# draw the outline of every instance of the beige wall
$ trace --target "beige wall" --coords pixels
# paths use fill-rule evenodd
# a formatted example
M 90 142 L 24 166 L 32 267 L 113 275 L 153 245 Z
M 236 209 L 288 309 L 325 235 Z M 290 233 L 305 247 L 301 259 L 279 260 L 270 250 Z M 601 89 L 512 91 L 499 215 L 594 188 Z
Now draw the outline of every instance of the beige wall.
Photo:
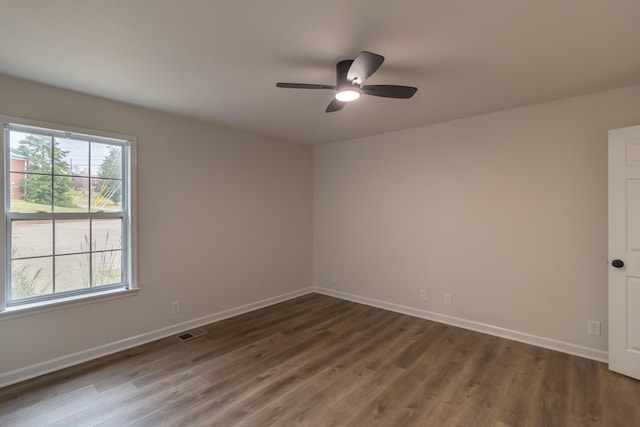
M 318 286 L 382 301 L 448 315 L 606 351 L 607 209 L 606 157 L 607 130 L 640 123 L 640 86 L 548 103 L 435 125 L 311 148 L 284 143 L 191 120 L 11 78 L 0 76 L 0 113 L 58 123 L 134 135 L 138 137 L 139 280 L 143 290 L 135 296 L 19 318 L 0 320 L 0 375 L 108 345 L 230 309 L 307 288 L 313 279 Z M 604 322 L 602 337 L 586 335 L 587 318 Z M 170 315 L 170 301 L 182 300 L 182 314 Z M 453 306 L 442 305 L 443 293 L 453 294 Z M 420 289 L 427 289 L 428 301 L 418 300 Z M 334 271 L 338 282 L 329 279 Z
M 607 133 L 608 129 L 640 124 L 640 85 L 629 88 L 541 104 L 435 125 L 320 146 L 314 149 L 314 279 L 317 286 L 389 303 L 393 303 L 600 350 L 607 350 Z M 587 335 L 587 319 L 602 321 L 603 336 Z M 442 304 L 445 292 L 453 295 L 453 306 Z M 419 300 L 419 289 L 427 289 L 428 301 Z M 332 282 L 330 273 L 336 273 L 337 282 Z
M 135 296 L 25 317 L 0 320 L 0 374 L 128 338 L 311 286 L 312 238 L 312 151 L 310 147 L 280 142 L 203 123 L 46 86 L 0 76 L 0 113 L 51 122 L 134 135 L 138 140 L 139 282 L 143 290 Z M 182 314 L 170 315 L 171 300 L 181 300 Z

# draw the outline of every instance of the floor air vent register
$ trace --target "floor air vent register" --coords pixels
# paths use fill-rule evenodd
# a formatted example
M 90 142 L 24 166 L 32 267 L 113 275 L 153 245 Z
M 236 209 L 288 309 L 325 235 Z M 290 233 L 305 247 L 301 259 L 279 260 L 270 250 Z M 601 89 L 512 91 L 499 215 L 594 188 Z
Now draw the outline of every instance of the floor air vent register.
M 179 340 L 184 342 L 192 340 L 202 336 L 206 334 L 206 331 L 202 329 L 195 329 L 176 335 Z

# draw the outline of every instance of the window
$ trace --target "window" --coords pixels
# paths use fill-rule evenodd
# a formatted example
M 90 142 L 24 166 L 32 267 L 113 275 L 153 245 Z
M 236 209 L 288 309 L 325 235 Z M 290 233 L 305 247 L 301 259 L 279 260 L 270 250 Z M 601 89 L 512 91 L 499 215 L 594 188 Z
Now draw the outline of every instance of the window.
M 61 126 L 42 127 L 18 120 L 6 122 L 4 128 L 4 152 L 5 284 L 4 308 L 26 306 L 36 303 L 56 302 L 73 297 L 94 296 L 99 293 L 134 287 L 132 237 L 132 163 L 134 138 L 68 129 Z

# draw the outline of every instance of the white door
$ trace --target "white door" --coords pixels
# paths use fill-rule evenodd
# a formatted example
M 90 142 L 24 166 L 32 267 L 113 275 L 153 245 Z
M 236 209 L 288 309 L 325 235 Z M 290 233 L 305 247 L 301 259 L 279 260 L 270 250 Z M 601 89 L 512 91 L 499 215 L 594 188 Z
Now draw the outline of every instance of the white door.
M 640 125 L 609 131 L 609 276 L 609 365 L 610 369 L 640 380 Z

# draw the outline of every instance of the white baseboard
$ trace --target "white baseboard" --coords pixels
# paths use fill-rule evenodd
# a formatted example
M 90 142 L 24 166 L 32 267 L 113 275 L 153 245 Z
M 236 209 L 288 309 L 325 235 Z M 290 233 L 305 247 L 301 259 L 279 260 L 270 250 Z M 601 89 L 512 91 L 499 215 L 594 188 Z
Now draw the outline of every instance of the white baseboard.
M 272 305 L 313 292 L 313 289 L 309 287 L 262 300 L 174 325 L 111 343 L 78 352 L 5 373 L 0 374 L 0 388 L 71 366 L 95 359 L 182 332 L 191 329 Z
M 461 318 L 442 314 L 378 300 L 320 287 L 314 287 L 314 292 L 395 312 L 467 329 L 491 335 L 566 353 L 602 362 L 608 363 L 608 352 L 548 338 L 468 320 Z

